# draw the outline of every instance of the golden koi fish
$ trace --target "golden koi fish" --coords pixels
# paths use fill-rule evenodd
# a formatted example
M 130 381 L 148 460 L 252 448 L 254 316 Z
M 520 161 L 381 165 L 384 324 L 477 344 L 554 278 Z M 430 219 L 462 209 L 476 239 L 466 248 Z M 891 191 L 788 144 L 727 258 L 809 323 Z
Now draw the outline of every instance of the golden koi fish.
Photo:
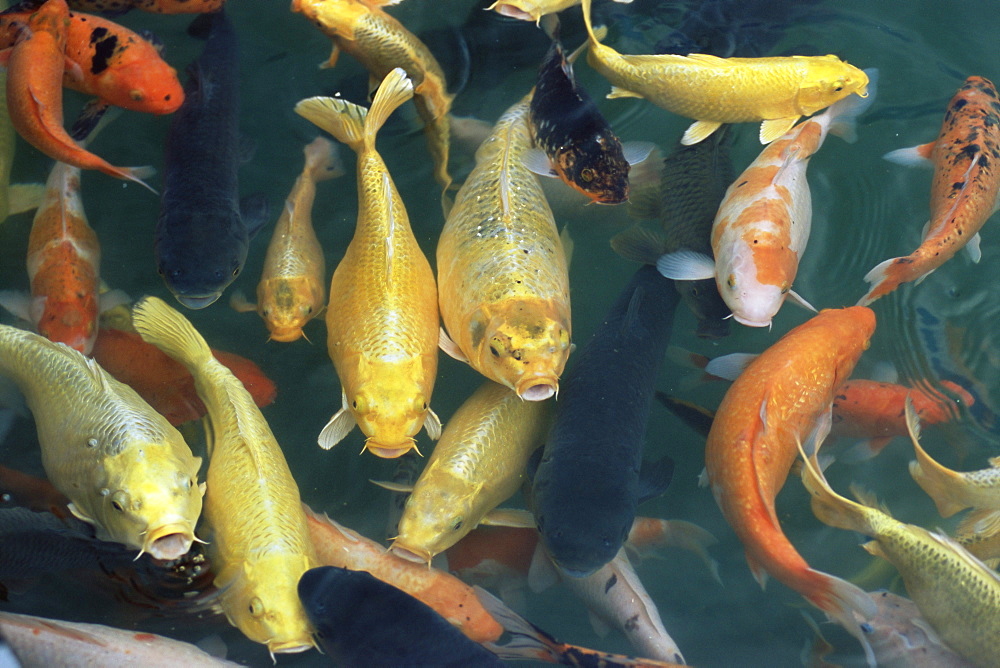
M 305 16 L 334 42 L 332 54 L 323 67 L 334 67 L 342 49 L 361 63 L 370 72 L 370 89 L 374 90 L 393 68 L 402 68 L 412 81 L 416 108 L 424 122 L 429 148 L 435 163 L 434 176 L 445 192 L 450 188 L 452 180 L 448 172 L 449 146 L 450 142 L 449 113 L 453 97 L 448 92 L 443 70 L 428 48 L 396 19 L 383 11 L 382 6 L 395 3 L 376 0 L 292 0 L 291 9 Z
M 284 209 L 277 223 L 265 257 L 264 266 L 257 288 L 257 305 L 250 304 L 236 294 L 230 304 L 239 311 L 256 310 L 263 319 L 270 333 L 270 339 L 281 342 L 292 342 L 304 336 L 302 327 L 322 310 L 325 300 L 325 264 L 322 248 L 313 228 L 311 214 L 317 182 L 341 176 L 343 172 L 334 144 L 325 138 L 318 137 L 305 148 L 305 165 L 286 200 Z
M 36 334 L 0 324 L 0 373 L 16 382 L 35 418 L 43 463 L 49 480 L 72 501 L 68 506 L 75 516 L 94 525 L 99 539 L 123 543 L 165 561 L 185 555 L 195 538 L 194 529 L 201 511 L 203 489 L 196 481 L 201 459 L 193 456 L 180 433 L 130 388 L 107 374 L 95 361 L 65 345 L 54 343 Z
M 456 196 L 455 204 L 446 220 L 437 249 L 440 312 L 450 340 L 442 336 L 443 349 L 455 358 L 466 361 L 484 376 L 509 387 L 525 400 L 543 400 L 557 394 L 559 379 L 570 351 L 571 324 L 567 261 L 554 218 L 535 175 L 523 162 L 532 144 L 528 124 L 529 96 L 506 111 L 476 154 L 476 166 Z
M 549 402 L 525 402 L 508 388 L 487 380 L 456 412 L 449 422 L 405 504 L 398 532 L 391 549 L 400 556 L 427 563 L 437 554 L 451 547 L 478 525 L 494 508 L 514 494 L 524 481 L 526 464 L 531 452 L 543 442 L 550 406 Z
M 217 573 L 214 584 L 221 590 L 219 601 L 229 621 L 252 640 L 266 645 L 271 653 L 301 652 L 314 646 L 311 628 L 297 594 L 297 582 L 305 571 L 319 565 L 311 540 L 297 487 L 280 448 L 267 423 L 248 392 L 231 371 L 216 360 L 206 342 L 185 317 L 157 297 L 145 297 L 133 309 L 133 323 L 142 338 L 185 366 L 194 377 L 196 390 L 208 409 L 209 462 L 204 515 L 214 534 L 207 551 Z
M 961 546 L 946 536 L 930 532 L 920 527 L 900 522 L 875 507 L 876 502 L 858 494 L 860 503 L 853 502 L 839 495 L 830 488 L 814 460 L 804 456 L 803 482 L 813 497 L 812 508 L 817 517 L 828 525 L 863 533 L 876 539 L 863 546 L 867 551 L 892 563 L 900 572 L 908 593 L 929 624 L 949 647 L 980 666 L 995 666 L 1000 643 L 1000 577 Z
M 583 0 L 583 14 L 590 39 L 588 62 L 613 85 L 608 98 L 641 97 L 673 113 L 697 120 L 684 134 L 681 143 L 687 145 L 698 143 L 725 123 L 762 121 L 759 140 L 765 145 L 788 132 L 800 117 L 810 115 L 853 93 L 865 98 L 868 78 L 864 72 L 833 55 L 748 58 L 723 58 L 706 54 L 672 55 L 624 55 L 601 43 L 592 28 L 590 14 L 591 0 Z
M 440 436 L 440 421 L 429 406 L 437 369 L 437 342 L 438 320 L 434 275 L 412 232 L 403 202 L 375 145 L 376 134 L 392 112 L 413 95 L 412 85 L 402 68 L 392 70 L 379 87 L 370 111 L 340 99 L 318 97 L 300 101 L 295 111 L 348 145 L 358 154 L 357 172 L 359 204 L 356 232 L 332 278 L 327 312 L 328 350 L 343 387 L 343 405 L 320 433 L 319 444 L 328 449 L 343 439 L 357 423 L 367 438 L 366 449 L 381 457 L 398 457 L 415 446 L 414 436 L 423 424 L 432 440 Z

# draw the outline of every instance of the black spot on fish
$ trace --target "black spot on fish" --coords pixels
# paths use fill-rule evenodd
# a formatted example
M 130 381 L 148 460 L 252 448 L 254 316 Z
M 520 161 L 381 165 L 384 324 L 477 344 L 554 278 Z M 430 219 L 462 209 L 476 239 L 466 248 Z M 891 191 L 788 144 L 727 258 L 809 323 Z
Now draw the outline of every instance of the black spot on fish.
M 972 159 L 981 151 L 981 147 L 977 143 L 972 143 L 964 147 L 960 152 L 960 154 Z
M 750 181 L 746 180 L 742 182 L 740 182 L 737 186 L 737 188 L 743 187 L 745 185 Z
M 952 188 L 954 190 L 960 190 L 965 187 L 965 182 L 963 181 L 959 181 L 961 182 L 957 182 L 953 183 Z
M 617 574 L 613 574 L 607 581 L 604 588 L 604 593 L 606 594 L 614 587 L 617 582 Z
M 635 630 L 638 626 L 639 622 L 639 615 L 637 614 L 627 619 L 624 623 L 623 627 L 626 632 L 631 632 Z
M 99 27 L 94 29 L 91 34 L 90 42 L 94 49 L 94 53 L 91 64 L 91 73 L 95 75 L 99 74 L 108 68 L 108 61 L 114 55 L 118 42 L 117 36 L 108 33 L 106 28 Z
M 952 106 L 952 110 L 958 110 L 962 108 L 967 104 L 968 104 L 968 100 L 963 98 L 958 98 L 960 99 L 956 100 Z

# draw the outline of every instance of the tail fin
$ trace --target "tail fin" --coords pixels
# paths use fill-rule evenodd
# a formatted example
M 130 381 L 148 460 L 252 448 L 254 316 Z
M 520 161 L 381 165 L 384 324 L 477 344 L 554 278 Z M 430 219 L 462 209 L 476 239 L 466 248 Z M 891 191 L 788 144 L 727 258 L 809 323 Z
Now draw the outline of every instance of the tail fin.
M 812 496 L 812 509 L 818 519 L 828 525 L 871 535 L 869 522 L 866 516 L 871 509 L 837 494 L 828 484 L 815 458 L 806 456 L 800 443 L 799 449 L 804 461 L 804 465 L 801 472 L 803 484 Z
M 364 129 L 366 146 L 374 147 L 376 134 L 391 114 L 405 102 L 413 97 L 413 84 L 403 69 L 397 67 L 387 74 L 376 92 L 366 120 Z
M 364 144 L 364 123 L 368 112 L 365 108 L 341 99 L 326 97 L 313 97 L 302 100 L 295 105 L 295 112 L 329 133 L 356 152 L 360 152 Z
M 152 344 L 171 357 L 185 365 L 192 372 L 208 361 L 213 359 L 211 351 L 204 339 L 184 316 L 158 297 L 146 296 L 133 306 L 133 324 L 136 330 L 145 341 Z
M 673 547 L 685 549 L 695 554 L 703 561 L 715 580 L 721 584 L 718 562 L 708 554 L 707 549 L 718 542 L 714 535 L 695 524 L 681 520 L 668 520 L 636 516 L 624 547 L 629 553 L 637 556 L 641 559 L 652 558 L 664 559 L 661 553 L 664 548 Z
M 939 514 L 943 517 L 949 517 L 968 507 L 977 505 L 975 499 L 966 496 L 967 486 L 964 476 L 941 465 L 928 455 L 919 443 L 920 433 L 919 419 L 916 414 L 911 397 L 907 396 L 905 404 L 906 424 L 916 455 L 916 460 L 911 461 L 909 465 L 910 474 L 917 483 L 931 498 L 936 504 Z
M 868 306 L 877 299 L 891 292 L 902 284 L 913 280 L 916 276 L 910 276 L 910 272 L 905 270 L 913 266 L 912 261 L 905 257 L 887 259 L 877 265 L 865 275 L 864 280 L 872 285 L 867 294 L 856 304 L 860 306 Z
M 318 137 L 304 148 L 305 163 L 304 172 L 308 173 L 315 182 L 336 178 L 344 175 L 345 171 L 335 144 L 323 137 Z
M 829 132 L 840 137 L 849 143 L 854 143 L 856 139 L 856 119 L 870 108 L 875 99 L 879 73 L 877 67 L 864 70 L 869 80 L 867 97 L 863 98 L 853 94 L 833 104 L 826 113 L 830 116 L 831 121 Z

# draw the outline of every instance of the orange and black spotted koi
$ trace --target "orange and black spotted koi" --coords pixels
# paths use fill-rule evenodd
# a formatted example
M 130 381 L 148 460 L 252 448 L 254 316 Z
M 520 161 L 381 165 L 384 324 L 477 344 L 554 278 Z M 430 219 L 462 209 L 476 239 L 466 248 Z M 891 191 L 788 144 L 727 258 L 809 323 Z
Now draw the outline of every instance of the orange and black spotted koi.
M 552 44 L 540 68 L 530 106 L 530 119 L 535 142 L 548 157 L 551 170 L 568 185 L 599 203 L 614 204 L 624 202 L 629 196 L 629 164 L 625 157 L 621 143 L 588 94 L 577 83 L 573 74 L 571 59 L 566 56 L 555 34 Z
M 103 103 L 145 113 L 165 114 L 175 112 L 184 101 L 184 93 L 174 68 L 163 60 L 156 45 L 135 32 L 99 16 L 70 11 L 66 35 L 66 66 L 63 76 L 63 86 L 97 97 Z M 27 0 L 0 14 L 0 53 L 13 47 L 18 35 L 30 16 L 45 3 Z
M 933 142 L 891 152 L 885 158 L 903 164 L 934 163 L 934 176 L 931 189 L 931 215 L 921 244 L 911 255 L 888 259 L 875 267 L 864 277 L 873 286 L 858 304 L 866 305 L 890 292 L 903 283 L 919 280 L 943 264 L 965 246 L 974 263 L 980 259 L 979 231 L 1000 204 L 1000 101 L 994 84 L 983 77 L 970 76 L 949 103 L 938 138 Z

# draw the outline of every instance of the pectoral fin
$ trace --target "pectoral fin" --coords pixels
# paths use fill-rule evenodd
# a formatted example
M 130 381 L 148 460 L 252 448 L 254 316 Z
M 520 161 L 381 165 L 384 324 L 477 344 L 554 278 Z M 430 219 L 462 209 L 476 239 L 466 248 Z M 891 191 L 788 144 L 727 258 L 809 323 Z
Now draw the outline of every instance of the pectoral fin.
M 390 491 L 400 493 L 412 493 L 414 486 L 411 484 L 405 484 L 388 481 L 381 481 L 369 479 L 369 482 Z
M 795 304 L 816 314 L 817 309 L 793 290 L 789 290 L 787 294 L 788 300 Z
M 613 250 L 620 256 L 625 259 L 643 264 L 656 265 L 659 258 L 663 256 L 667 242 L 666 238 L 662 232 L 650 230 L 638 225 L 634 225 L 611 238 L 610 243 Z
M 486 514 L 480 522 L 481 525 L 510 527 L 515 528 L 536 529 L 536 524 L 533 515 L 529 512 L 525 510 L 506 508 L 497 508 Z
M 538 175 L 546 177 L 557 178 L 558 174 L 552 167 L 551 161 L 546 153 L 540 149 L 536 148 L 526 150 L 523 160 L 524 166 L 530 171 Z
M 8 198 L 9 214 L 12 215 L 36 209 L 40 204 L 44 196 L 45 190 L 44 184 L 36 183 L 28 184 L 13 184 L 8 187 Z
M 67 507 L 73 516 L 82 521 L 92 525 L 96 525 L 96 522 L 90 517 L 78 508 L 75 503 L 69 502 Z
M 343 394 L 342 407 L 330 420 L 321 432 L 318 438 L 318 444 L 324 449 L 330 449 L 346 437 L 357 423 L 349 407 L 346 394 Z
M 685 132 L 681 139 L 681 144 L 686 146 L 697 144 L 709 136 L 723 125 L 722 123 L 709 121 L 695 121 Z
M 469 360 L 454 341 L 448 335 L 442 326 L 439 330 L 439 340 L 438 344 L 440 349 L 445 353 L 454 359 L 461 362 L 469 363 Z
M 786 134 L 795 124 L 799 116 L 775 119 L 766 120 L 762 122 L 759 136 L 761 144 L 768 144 Z
M 559 581 L 559 575 L 540 541 L 533 554 L 528 574 L 528 585 L 532 592 L 539 593 L 547 589 Z
M 976 233 L 966 244 L 965 249 L 973 263 L 979 263 L 982 255 L 980 247 L 980 234 Z
M 936 140 L 925 144 L 912 147 L 894 150 L 884 155 L 883 158 L 894 163 L 906 166 L 934 167 L 931 157 Z
M 423 425 L 428 435 L 432 440 L 436 440 L 440 437 L 442 430 L 442 424 L 439 418 L 434 411 L 428 408 L 426 417 Z
M 609 99 L 623 98 L 627 97 L 638 98 L 643 98 L 641 94 L 621 88 L 613 85 L 610 92 L 605 96 Z
M 321 69 L 334 68 L 339 58 L 340 50 L 338 45 L 334 44 L 330 55 L 327 60 L 320 64 L 319 67 Z
M 677 280 L 701 280 L 715 277 L 715 264 L 713 259 L 707 255 L 689 250 L 680 250 L 675 252 L 664 255 L 657 260 L 656 265 L 660 273 L 665 277 Z
M 241 313 L 246 312 L 251 312 L 256 311 L 257 305 L 249 301 L 242 291 L 236 290 L 231 295 L 229 302 L 230 307 L 234 310 Z
M 712 375 L 726 380 L 735 381 L 739 376 L 759 354 L 745 353 L 732 353 L 711 359 L 705 366 L 705 372 Z

